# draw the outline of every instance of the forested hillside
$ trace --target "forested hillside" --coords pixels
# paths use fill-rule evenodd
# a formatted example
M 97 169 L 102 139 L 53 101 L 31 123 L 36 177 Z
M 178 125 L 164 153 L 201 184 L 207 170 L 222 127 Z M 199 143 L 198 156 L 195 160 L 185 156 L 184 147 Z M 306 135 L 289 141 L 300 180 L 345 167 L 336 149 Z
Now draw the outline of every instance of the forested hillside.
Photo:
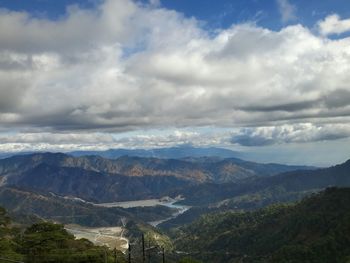
M 115 262 L 113 253 L 106 248 L 93 245 L 91 242 L 85 239 L 76 239 L 64 229 L 62 225 L 45 222 L 34 224 L 26 228 L 22 226 L 14 226 L 4 209 L 0 207 L 0 262 L 10 262 L 7 260 L 12 260 L 23 261 L 27 263 L 56 262 L 77 263 L 96 262 Z M 120 252 L 117 252 L 119 262 L 126 262 Z
M 192 224 L 176 229 L 172 234 L 175 239 L 176 248 L 206 262 L 318 262 L 350 262 L 350 188 L 330 188 L 325 191 L 305 199 L 294 205 L 274 205 L 258 211 L 241 213 L 233 212 L 220 213 L 203 216 Z

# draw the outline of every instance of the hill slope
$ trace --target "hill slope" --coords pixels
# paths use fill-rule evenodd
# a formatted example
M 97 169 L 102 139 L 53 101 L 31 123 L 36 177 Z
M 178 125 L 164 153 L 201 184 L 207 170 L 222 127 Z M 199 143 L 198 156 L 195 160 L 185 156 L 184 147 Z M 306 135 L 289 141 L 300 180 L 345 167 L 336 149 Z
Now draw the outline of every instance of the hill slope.
M 1 205 L 17 218 L 23 218 L 27 215 L 34 215 L 40 218 L 47 219 L 66 224 L 76 224 L 89 227 L 98 227 L 121 226 L 126 222 L 131 221 L 140 222 L 161 220 L 170 216 L 175 212 L 171 209 L 164 206 L 148 207 L 150 208 L 127 209 L 115 207 L 108 208 L 78 201 L 65 198 L 55 195 L 51 193 L 35 192 L 17 188 L 9 187 L 0 187 L 0 207 Z
M 46 222 L 37 223 L 25 228 L 14 227 L 5 210 L 0 206 L 0 262 L 18 262 L 22 261 L 27 262 L 64 262 L 68 263 L 99 262 L 115 262 L 112 252 L 107 250 L 103 247 L 97 246 L 85 239 L 76 239 L 64 229 L 63 225 Z M 121 252 L 118 252 L 119 262 L 126 262 Z
M 168 221 L 159 226 L 166 229 L 189 223 L 196 219 L 202 214 L 231 210 L 252 210 L 276 203 L 294 202 L 306 196 L 332 186 L 345 187 L 350 187 L 350 160 L 345 163 L 328 168 L 315 170 L 290 172 L 268 177 L 254 177 L 239 181 L 239 183 L 230 183 L 218 185 L 216 184 L 204 184 L 196 186 L 189 186 L 188 188 L 176 190 L 172 193 L 175 196 L 181 194 L 186 198 L 182 203 L 193 207 L 176 218 Z
M 252 177 L 239 181 L 239 183 L 230 183 L 218 185 L 209 183 L 196 186 L 190 186 L 186 189 L 179 192 L 175 192 L 174 194 L 183 194 L 186 199 L 184 203 L 191 205 L 198 205 L 212 203 L 231 198 L 243 195 L 247 195 L 263 191 L 272 191 L 297 192 L 321 189 L 333 186 L 347 187 L 350 186 L 350 161 L 328 168 L 313 170 L 302 170 L 289 172 L 267 177 Z
M 242 213 L 228 212 L 204 216 L 192 224 L 181 228 L 174 233 L 177 249 L 189 252 L 206 262 L 340 262 L 347 262 L 350 258 L 350 188 L 339 189 L 335 188 L 330 188 L 325 191 L 306 199 L 294 205 L 288 205 L 272 206 L 259 211 Z

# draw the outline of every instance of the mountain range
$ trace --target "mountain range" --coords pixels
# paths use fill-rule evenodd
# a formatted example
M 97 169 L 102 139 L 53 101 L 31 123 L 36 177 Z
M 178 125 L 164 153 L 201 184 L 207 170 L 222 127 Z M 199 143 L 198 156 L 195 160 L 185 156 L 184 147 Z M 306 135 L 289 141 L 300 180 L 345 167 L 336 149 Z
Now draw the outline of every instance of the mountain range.
M 236 182 L 243 179 L 254 177 L 269 177 L 283 172 L 310 168 L 301 166 L 291 166 L 276 164 L 259 164 L 234 158 L 224 159 L 212 157 L 172 159 L 145 158 L 124 156 L 114 160 L 95 156 L 74 157 L 63 153 L 38 153 L 11 157 L 0 161 L 0 185 L 8 185 L 52 192 L 61 195 L 69 195 L 96 202 L 110 202 L 161 197 L 177 189 L 181 189 L 190 185 L 199 185 L 205 183 L 213 183 L 218 184 L 229 182 Z
M 74 151 L 66 152 L 66 154 L 71 155 L 76 157 L 87 156 L 98 156 L 109 159 L 115 159 L 124 156 L 138 157 L 142 157 L 149 158 L 149 157 L 165 159 L 179 159 L 189 157 L 207 157 L 230 158 L 240 158 L 248 156 L 244 152 L 240 152 L 227 149 L 223 148 L 211 147 L 195 147 L 187 145 L 180 145 L 180 146 L 164 148 L 144 149 L 125 149 L 121 148 L 104 150 L 86 151 Z M 19 155 L 24 155 L 38 153 L 45 153 L 37 151 L 36 152 L 26 151 L 27 152 L 21 151 L 23 152 L 0 152 L 0 159 L 4 159 L 12 156 Z

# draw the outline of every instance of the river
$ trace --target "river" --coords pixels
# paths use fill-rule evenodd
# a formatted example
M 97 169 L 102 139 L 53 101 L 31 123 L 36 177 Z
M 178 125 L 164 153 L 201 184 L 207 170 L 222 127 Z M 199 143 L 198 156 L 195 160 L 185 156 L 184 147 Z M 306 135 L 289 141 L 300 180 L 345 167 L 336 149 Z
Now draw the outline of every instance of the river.
M 155 227 L 162 223 L 174 218 L 182 214 L 192 207 L 188 206 L 177 204 L 177 202 L 183 200 L 183 199 L 179 197 L 174 199 L 175 198 L 163 197 L 165 198 L 157 199 L 150 199 L 133 201 L 115 202 L 111 203 L 107 203 L 93 204 L 97 206 L 108 207 L 120 207 L 124 208 L 141 207 L 149 207 L 153 206 L 162 205 L 171 208 L 176 209 L 176 212 L 173 213 L 172 216 L 161 220 L 149 222 L 147 222 L 151 225 Z

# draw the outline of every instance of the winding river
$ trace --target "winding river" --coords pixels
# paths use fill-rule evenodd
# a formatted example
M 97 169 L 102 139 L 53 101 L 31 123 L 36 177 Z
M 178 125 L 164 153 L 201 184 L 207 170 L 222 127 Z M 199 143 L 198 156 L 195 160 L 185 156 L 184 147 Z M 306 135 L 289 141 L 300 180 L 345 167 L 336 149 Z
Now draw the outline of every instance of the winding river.
M 152 199 L 133 201 L 117 202 L 109 203 L 93 204 L 97 206 L 108 207 L 119 207 L 123 208 L 142 207 L 149 207 L 153 206 L 162 205 L 176 210 L 172 215 L 172 216 L 161 220 L 149 222 L 147 222 L 151 225 L 155 227 L 162 223 L 174 218 L 182 214 L 192 207 L 189 206 L 177 204 L 175 204 L 179 201 L 184 199 L 179 198 L 175 198 L 175 199 L 167 197 L 159 199 Z

